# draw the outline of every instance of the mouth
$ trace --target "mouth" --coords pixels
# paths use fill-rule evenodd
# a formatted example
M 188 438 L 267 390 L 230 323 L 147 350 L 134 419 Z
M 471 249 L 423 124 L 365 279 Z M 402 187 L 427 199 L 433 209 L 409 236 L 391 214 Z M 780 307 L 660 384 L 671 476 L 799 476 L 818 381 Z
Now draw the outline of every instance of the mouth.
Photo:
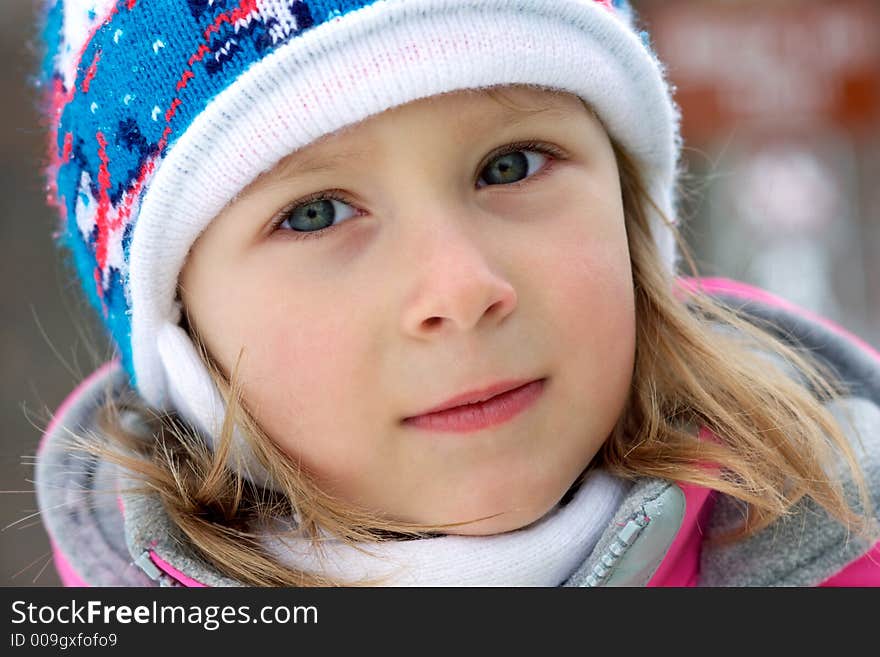
M 502 382 L 481 390 L 473 391 L 459 395 L 419 415 L 404 418 L 402 423 L 406 426 L 432 431 L 453 432 L 472 432 L 502 424 L 518 415 L 533 405 L 543 393 L 547 378 L 523 382 Z

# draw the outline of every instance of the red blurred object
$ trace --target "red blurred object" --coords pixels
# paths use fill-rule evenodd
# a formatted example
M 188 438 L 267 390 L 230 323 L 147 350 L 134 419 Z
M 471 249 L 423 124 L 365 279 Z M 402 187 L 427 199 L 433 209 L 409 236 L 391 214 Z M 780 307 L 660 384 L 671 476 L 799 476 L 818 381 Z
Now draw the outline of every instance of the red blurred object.
M 723 2 L 680 0 L 637 3 L 639 14 L 649 30 L 661 60 L 667 65 L 670 78 L 677 87 L 676 98 L 683 111 L 683 132 L 687 142 L 702 142 L 744 122 L 770 123 L 775 130 L 788 125 L 795 131 L 802 124 L 819 121 L 856 131 L 876 130 L 880 114 L 880 2 L 865 0 L 774 2 L 750 0 Z

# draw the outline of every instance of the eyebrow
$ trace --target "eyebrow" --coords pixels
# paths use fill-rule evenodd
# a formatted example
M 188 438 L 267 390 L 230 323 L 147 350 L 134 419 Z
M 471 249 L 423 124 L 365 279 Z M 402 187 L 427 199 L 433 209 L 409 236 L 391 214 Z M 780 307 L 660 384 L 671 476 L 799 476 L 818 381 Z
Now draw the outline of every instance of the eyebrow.
M 330 154 L 321 154 L 305 155 L 296 151 L 291 155 L 283 159 L 273 168 L 262 173 L 251 184 L 268 184 L 272 182 L 289 180 L 297 176 L 308 174 L 316 174 L 333 170 L 343 163 L 365 159 L 373 152 L 369 149 L 361 150 L 337 152 Z
M 454 134 L 465 143 L 470 135 L 484 131 L 492 124 L 501 121 L 507 126 L 517 127 L 539 114 L 547 114 L 561 118 L 569 114 L 568 110 L 556 107 L 528 108 L 519 108 L 508 106 L 492 98 L 497 103 L 491 112 L 481 112 L 477 118 L 467 114 L 460 116 L 455 122 Z M 272 180 L 286 180 L 306 174 L 317 174 L 333 170 L 343 164 L 367 159 L 375 152 L 368 148 L 328 154 L 320 153 L 305 155 L 297 151 L 281 161 L 273 171 Z M 258 181 L 269 175 L 268 171 L 257 178 Z

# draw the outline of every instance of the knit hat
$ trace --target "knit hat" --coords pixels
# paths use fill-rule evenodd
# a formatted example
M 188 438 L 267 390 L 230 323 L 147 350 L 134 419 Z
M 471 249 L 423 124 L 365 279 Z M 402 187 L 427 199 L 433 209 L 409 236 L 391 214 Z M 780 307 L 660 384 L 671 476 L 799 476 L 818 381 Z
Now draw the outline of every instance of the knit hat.
M 454 90 L 524 83 L 570 92 L 585 100 L 638 165 L 653 199 L 668 217 L 674 217 L 674 186 L 679 149 L 678 114 L 646 34 L 635 32 L 632 11 L 625 0 L 51 0 L 46 9 L 43 38 L 48 47 L 39 83 L 46 94 L 51 134 L 47 172 L 49 198 L 61 214 L 60 243 L 69 251 L 87 295 L 112 336 L 133 385 L 149 405 L 178 412 L 212 437 L 222 424 L 223 405 L 180 322 L 177 280 L 190 247 L 208 224 L 235 195 L 285 156 L 322 136 L 397 105 Z M 658 248 L 671 273 L 677 258 L 672 235 L 659 216 L 652 217 Z

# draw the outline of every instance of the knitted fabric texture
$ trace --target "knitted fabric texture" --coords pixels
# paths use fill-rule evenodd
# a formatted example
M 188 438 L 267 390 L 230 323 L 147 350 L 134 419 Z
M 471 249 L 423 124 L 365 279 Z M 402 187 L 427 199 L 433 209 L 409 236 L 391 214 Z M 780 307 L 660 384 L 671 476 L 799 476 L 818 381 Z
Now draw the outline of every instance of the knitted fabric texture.
M 56 0 L 46 5 L 42 35 L 47 48 L 39 82 L 44 94 L 50 134 L 47 174 L 49 200 L 60 212 L 59 242 L 68 252 L 87 295 L 114 340 L 132 384 L 151 406 L 181 411 L 210 433 L 216 428 L 217 395 L 204 376 L 184 373 L 199 363 L 180 325 L 181 312 L 175 287 L 189 249 L 208 224 L 238 192 L 288 154 L 325 135 L 397 105 L 436 94 L 508 84 L 535 85 L 575 93 L 592 106 L 608 131 L 638 163 L 653 198 L 666 217 L 675 218 L 674 187 L 679 150 L 678 115 L 662 70 L 644 34 L 635 32 L 631 8 L 625 1 L 563 0 Z M 659 214 L 653 218 L 658 248 L 670 271 L 677 262 L 672 237 Z

